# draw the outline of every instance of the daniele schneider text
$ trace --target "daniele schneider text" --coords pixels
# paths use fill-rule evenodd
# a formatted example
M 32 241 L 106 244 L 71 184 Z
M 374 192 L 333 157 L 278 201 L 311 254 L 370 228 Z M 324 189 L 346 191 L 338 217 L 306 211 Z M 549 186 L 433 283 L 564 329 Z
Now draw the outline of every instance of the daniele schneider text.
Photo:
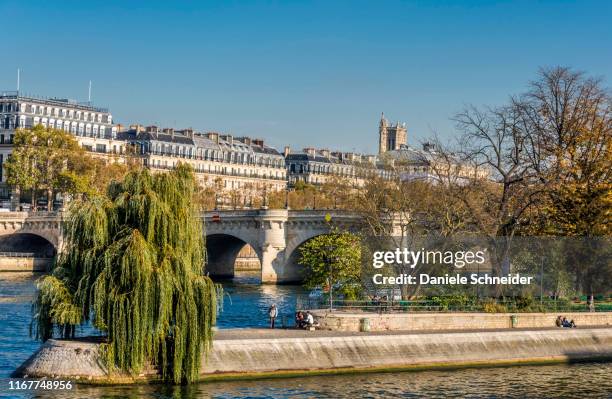
M 413 252 L 407 248 L 398 248 L 394 251 L 377 251 L 373 253 L 372 266 L 376 269 L 380 269 L 387 265 L 406 265 L 413 269 L 418 265 L 435 264 L 452 265 L 459 269 L 472 264 L 483 264 L 486 260 L 486 250 L 472 251 L 437 251 L 421 249 Z M 441 276 L 435 276 L 425 273 L 415 275 L 404 273 L 392 276 L 386 276 L 381 273 L 375 273 L 372 278 L 374 284 L 395 285 L 486 285 L 526 285 L 531 284 L 534 277 L 530 276 L 523 276 L 518 273 L 510 274 L 503 276 L 492 276 L 484 274 L 473 273 L 469 275 L 453 274 L 445 274 Z

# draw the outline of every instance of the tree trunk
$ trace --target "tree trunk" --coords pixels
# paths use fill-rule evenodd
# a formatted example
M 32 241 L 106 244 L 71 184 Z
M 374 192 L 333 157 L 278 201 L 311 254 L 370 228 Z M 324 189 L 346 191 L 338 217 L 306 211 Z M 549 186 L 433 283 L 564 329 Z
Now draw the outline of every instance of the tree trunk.
M 36 211 L 36 191 L 33 187 L 31 197 L 31 209 L 32 211 Z

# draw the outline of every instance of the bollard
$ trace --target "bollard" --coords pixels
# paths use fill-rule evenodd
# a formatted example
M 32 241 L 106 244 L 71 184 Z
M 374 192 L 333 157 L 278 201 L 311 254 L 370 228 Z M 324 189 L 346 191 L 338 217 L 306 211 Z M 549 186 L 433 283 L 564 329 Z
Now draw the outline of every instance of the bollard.
M 360 332 L 369 332 L 370 330 L 370 322 L 369 318 L 363 318 L 361 319 L 360 320 Z

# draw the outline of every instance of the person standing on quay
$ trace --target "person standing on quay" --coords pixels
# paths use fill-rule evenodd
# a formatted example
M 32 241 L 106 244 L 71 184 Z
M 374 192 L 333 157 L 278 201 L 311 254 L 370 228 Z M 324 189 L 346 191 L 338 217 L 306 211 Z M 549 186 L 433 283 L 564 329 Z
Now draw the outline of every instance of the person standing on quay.
M 272 304 L 269 309 L 268 311 L 270 322 L 270 328 L 275 328 L 275 320 L 278 314 L 278 312 L 277 308 L 275 304 Z

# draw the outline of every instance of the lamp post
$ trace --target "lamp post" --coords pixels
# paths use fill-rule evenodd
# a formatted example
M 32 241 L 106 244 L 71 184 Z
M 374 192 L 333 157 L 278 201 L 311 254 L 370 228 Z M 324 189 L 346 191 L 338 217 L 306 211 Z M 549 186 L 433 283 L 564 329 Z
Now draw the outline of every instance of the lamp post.
M 289 210 L 289 184 L 287 184 L 285 188 L 285 209 Z
M 543 302 L 543 289 L 544 271 L 544 257 L 542 257 L 541 260 L 540 280 L 540 303 L 542 306 Z
M 326 257 L 329 268 L 328 282 L 329 288 L 329 311 L 332 312 L 333 310 L 333 259 L 330 255 L 334 248 L 334 247 L 330 245 L 331 246 L 326 246 L 325 251 L 326 249 Z

